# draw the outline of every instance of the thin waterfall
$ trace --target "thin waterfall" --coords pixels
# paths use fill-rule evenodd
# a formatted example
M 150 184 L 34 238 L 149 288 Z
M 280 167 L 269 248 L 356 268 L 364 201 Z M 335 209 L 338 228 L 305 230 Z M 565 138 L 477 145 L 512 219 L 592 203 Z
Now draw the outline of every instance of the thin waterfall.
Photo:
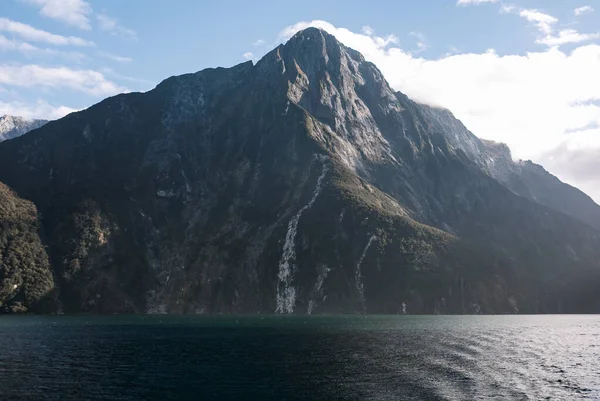
M 355 280 L 357 289 L 359 293 L 360 298 L 363 312 L 365 309 L 364 286 L 362 276 L 361 266 L 366 255 L 371 245 L 377 238 L 374 234 L 369 239 L 367 245 L 366 245 L 358 262 L 355 275 Z
M 293 285 L 294 276 L 296 268 L 296 257 L 295 242 L 299 220 L 303 213 L 313 205 L 321 191 L 323 180 L 328 170 L 328 166 L 323 159 L 323 166 L 312 197 L 308 203 L 298 211 L 298 212 L 289 222 L 279 266 L 276 306 L 276 313 L 289 314 L 293 313 L 295 305 L 296 295 L 295 289 Z

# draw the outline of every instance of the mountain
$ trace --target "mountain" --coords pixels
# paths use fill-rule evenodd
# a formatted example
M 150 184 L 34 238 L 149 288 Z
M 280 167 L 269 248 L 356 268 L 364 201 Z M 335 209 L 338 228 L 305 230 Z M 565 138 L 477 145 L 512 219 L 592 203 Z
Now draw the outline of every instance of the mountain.
M 254 66 L 251 62 L 169 78 L 149 92 L 118 95 L 0 145 L 0 181 L 12 188 L 11 197 L 37 208 L 37 218 L 30 212 L 29 231 L 36 227 L 50 264 L 54 283 L 44 296 L 22 305 L 32 311 L 47 310 L 49 304 L 65 312 L 130 313 L 559 313 L 600 312 L 600 231 L 580 214 L 578 199 L 594 214 L 600 208 L 571 187 L 553 181 L 547 173 L 533 186 L 528 168 L 507 158 L 501 147 L 478 139 L 447 111 L 419 104 L 391 89 L 379 70 L 360 55 L 320 29 L 308 28 L 273 50 Z M 32 262 L 41 272 L 45 265 L 41 257 Z
M 48 122 L 47 120 L 33 119 L 27 119 L 20 117 L 6 115 L 0 116 L 0 142 L 20 136 L 34 129 L 36 129 L 42 126 Z

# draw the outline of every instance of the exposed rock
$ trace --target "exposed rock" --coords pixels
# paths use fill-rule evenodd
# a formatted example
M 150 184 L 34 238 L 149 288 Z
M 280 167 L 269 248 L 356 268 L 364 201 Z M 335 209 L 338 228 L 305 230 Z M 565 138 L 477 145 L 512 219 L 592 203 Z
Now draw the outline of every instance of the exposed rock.
M 18 137 L 34 129 L 36 129 L 42 126 L 48 122 L 47 120 L 31 119 L 27 119 L 20 117 L 5 115 L 0 117 L 0 142 Z

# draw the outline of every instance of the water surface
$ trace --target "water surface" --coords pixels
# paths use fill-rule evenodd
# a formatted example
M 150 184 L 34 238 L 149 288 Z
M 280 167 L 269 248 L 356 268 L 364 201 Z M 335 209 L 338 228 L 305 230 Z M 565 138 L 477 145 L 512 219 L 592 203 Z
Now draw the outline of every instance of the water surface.
M 84 316 L 2 316 L 0 320 L 0 400 L 95 400 L 232 399 L 255 400 L 331 399 L 416 400 L 480 400 L 600 399 L 600 316 L 358 316 L 284 317 L 118 316 L 106 317 Z

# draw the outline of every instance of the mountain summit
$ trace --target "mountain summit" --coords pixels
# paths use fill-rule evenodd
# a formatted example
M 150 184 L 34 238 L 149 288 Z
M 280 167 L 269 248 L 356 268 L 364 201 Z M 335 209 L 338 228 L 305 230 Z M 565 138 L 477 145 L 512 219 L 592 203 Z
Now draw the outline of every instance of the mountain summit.
M 12 188 L 5 196 L 29 209 L 8 208 L 0 217 L 0 224 L 15 224 L 32 235 L 45 253 L 27 256 L 13 239 L 21 234 L 16 228 L 0 240 L 3 287 L 0 297 L 3 307 L 41 311 L 116 313 L 555 313 L 600 312 L 600 208 L 583 193 L 558 181 L 539 166 L 513 162 L 506 147 L 475 138 L 449 111 L 418 104 L 392 89 L 375 66 L 322 30 L 308 27 L 266 55 L 255 66 L 251 62 L 169 78 L 149 92 L 117 95 L 0 146 L 0 181 Z M 10 289 L 44 279 L 30 297 Z M 6 265 L 8 258 L 25 258 L 23 264 Z M 40 273 L 51 270 L 53 280 Z

